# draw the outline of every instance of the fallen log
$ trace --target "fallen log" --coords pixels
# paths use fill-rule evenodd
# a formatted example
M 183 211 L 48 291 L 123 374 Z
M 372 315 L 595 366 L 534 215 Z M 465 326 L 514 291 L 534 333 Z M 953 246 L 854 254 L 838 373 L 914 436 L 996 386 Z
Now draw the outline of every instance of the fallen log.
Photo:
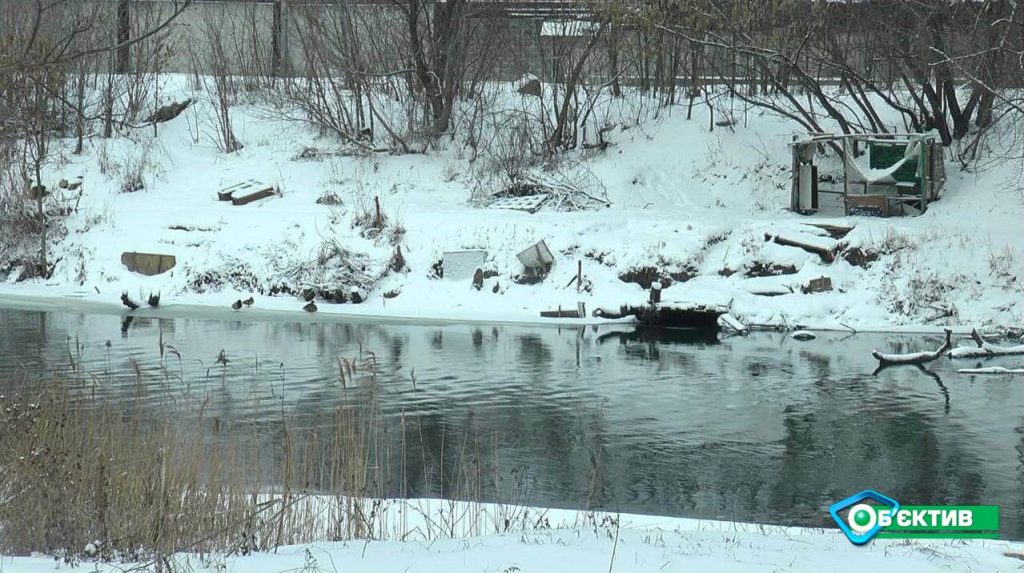
M 1024 375 L 1024 368 L 1018 369 L 1010 369 L 1003 367 L 989 367 L 987 368 L 963 369 L 958 370 L 958 373 L 962 374 L 985 375 Z
M 834 239 L 841 239 L 846 237 L 849 233 L 853 231 L 855 227 L 821 223 L 807 223 L 805 225 L 824 230 Z
M 765 241 L 774 242 L 780 245 L 799 248 L 810 253 L 816 254 L 826 263 L 830 263 L 834 262 L 836 253 L 838 249 L 838 243 L 834 239 L 801 233 L 765 233 L 764 237 Z
M 872 356 L 878 360 L 880 369 L 890 366 L 903 365 L 921 365 L 938 359 L 948 352 L 952 347 L 952 329 L 945 329 L 946 339 L 940 348 L 931 352 L 922 352 L 906 354 L 890 354 L 882 353 L 876 350 L 872 351 Z
M 961 347 L 953 348 L 949 353 L 950 359 L 975 358 L 980 358 L 1002 356 L 1024 355 L 1024 345 L 1005 347 L 989 344 L 975 328 L 970 335 L 977 346 L 975 347 Z

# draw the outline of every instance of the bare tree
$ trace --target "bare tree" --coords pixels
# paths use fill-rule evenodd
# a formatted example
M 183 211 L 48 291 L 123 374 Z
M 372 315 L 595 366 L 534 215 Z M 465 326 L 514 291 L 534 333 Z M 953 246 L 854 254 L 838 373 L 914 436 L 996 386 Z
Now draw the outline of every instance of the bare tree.
M 433 2 L 428 6 L 421 0 L 394 0 L 404 12 L 410 53 L 416 79 L 428 104 L 432 122 L 427 133 L 435 137 L 447 131 L 450 126 L 454 104 L 463 77 L 468 29 L 466 9 L 466 0 L 450 0 L 446 2 Z
M 78 0 L 8 0 L 0 13 L 0 18 L 11 37 L 17 38 L 16 47 L 11 47 L 0 55 L 0 73 L 14 72 L 47 67 L 62 66 L 89 56 L 114 53 L 127 54 L 131 47 L 163 31 L 189 7 L 195 0 L 169 0 L 170 9 L 165 16 L 149 28 L 132 37 L 117 36 L 96 42 L 82 42 L 82 38 L 96 38 L 87 32 L 105 28 L 111 11 L 102 9 L 82 10 Z M 124 0 L 119 0 L 114 10 L 119 10 L 128 3 Z

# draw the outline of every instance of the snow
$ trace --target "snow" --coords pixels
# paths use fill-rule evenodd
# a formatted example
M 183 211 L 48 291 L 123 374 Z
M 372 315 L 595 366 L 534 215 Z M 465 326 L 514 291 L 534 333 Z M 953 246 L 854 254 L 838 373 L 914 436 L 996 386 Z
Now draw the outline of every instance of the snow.
M 1024 368 L 1016 369 L 1010 369 L 1003 367 L 988 367 L 986 368 L 960 369 L 957 373 L 964 374 L 988 374 L 995 375 L 1002 374 L 1015 375 L 1024 374 Z
M 950 353 L 950 357 L 955 359 L 964 358 L 979 358 L 1001 356 L 1024 355 L 1024 345 L 1020 345 L 1008 347 L 1003 347 L 985 343 L 980 347 L 976 346 L 972 347 L 965 346 L 954 348 Z
M 590 324 L 602 319 L 541 319 L 539 311 L 585 303 L 590 308 L 643 304 L 648 297 L 641 286 L 618 278 L 632 268 L 654 267 L 666 274 L 698 276 L 667 285 L 662 299 L 725 306 L 742 323 L 842 330 L 936 331 L 1024 323 L 1024 233 L 1024 199 L 1007 188 L 1019 165 L 1004 164 L 976 173 L 948 169 L 950 177 L 942 198 L 917 218 L 805 217 L 789 212 L 792 124 L 766 113 L 738 110 L 736 127 L 709 132 L 706 110 L 698 106 L 688 122 L 684 108 L 664 110 L 657 116 L 634 97 L 601 100 L 597 114 L 619 127 L 606 133 L 609 149 L 573 153 L 570 167 L 602 183 L 612 207 L 578 212 L 553 211 L 548 205 L 536 213 L 481 208 L 469 200 L 480 182 L 461 142 L 446 140 L 422 154 L 352 156 L 341 153 L 340 144 L 254 100 L 231 109 L 242 150 L 225 155 L 212 144 L 211 106 L 205 93 L 192 93 L 187 77 L 165 76 L 160 91 L 163 103 L 195 96 L 197 102 L 174 121 L 133 131 L 130 138 L 90 139 L 82 156 L 70 155 L 71 141 L 58 142 L 62 159 L 49 166 L 43 181 L 53 189 L 57 180 L 84 178 L 81 200 L 70 191 L 59 192 L 79 209 L 64 220 L 68 234 L 50 248 L 57 267 L 51 279 L 17 282 L 18 270 L 0 278 L 0 294 L 7 300 L 121 312 L 120 293 L 144 300 L 150 291 L 163 294 L 159 313 L 186 312 L 229 317 L 231 302 L 255 295 L 256 305 L 239 313 L 288 313 L 307 321 L 299 296 L 262 294 L 295 272 L 320 277 L 313 267 L 326 248 L 339 246 L 361 262 L 364 284 L 339 284 L 337 288 L 361 287 L 367 301 L 360 305 L 319 303 L 315 320 L 367 317 L 401 320 Z M 431 270 L 447 251 L 486 250 L 485 271 L 497 272 L 477 292 L 468 280 L 436 280 Z M 827 250 L 858 247 L 879 254 L 877 260 L 861 268 L 839 258 L 831 264 L 806 251 L 765 241 L 765 235 L 791 237 Z M 515 254 L 543 239 L 556 260 L 549 276 L 539 284 L 517 284 L 512 279 L 524 271 Z M 162 276 L 146 277 L 128 272 L 119 261 L 124 250 L 176 255 L 178 266 Z M 274 186 L 282 194 L 241 207 L 216 201 L 216 191 L 251 178 Z M 377 198 L 390 225 L 381 236 L 370 236 L 356 224 Z M 120 193 L 120 182 L 129 165 L 145 164 L 142 192 Z M 796 288 L 819 276 L 832 278 L 834 291 L 803 296 Z M 794 268 L 796 274 L 750 279 L 746 274 L 757 265 Z M 835 240 L 809 222 L 855 227 L 846 237 Z M 567 287 L 581 260 L 586 288 Z M 388 270 L 396 248 L 400 244 L 407 268 Z M 516 95 L 509 85 L 509 105 L 542 105 Z M 227 277 L 223 285 L 201 283 L 215 273 Z M 319 204 L 318 198 L 334 193 L 341 205 Z M 309 146 L 321 151 L 314 160 L 298 157 Z M 953 309 L 949 317 L 931 320 L 937 308 Z
M 838 241 L 827 237 L 817 236 L 806 232 L 784 232 L 773 234 L 775 238 L 786 241 L 798 243 L 802 245 L 807 245 L 817 250 L 830 252 L 836 250 L 838 246 Z M 806 227 L 808 231 L 814 227 Z
M 813 529 L 754 525 L 741 523 L 631 515 L 508 507 L 502 509 L 539 525 L 518 531 L 504 533 L 492 531 L 478 535 L 426 537 L 424 526 L 439 509 L 458 516 L 467 508 L 465 502 L 413 501 L 405 540 L 363 540 L 312 543 L 282 547 L 271 553 L 255 553 L 243 556 L 219 554 L 178 554 L 172 557 L 174 569 L 199 572 L 242 571 L 257 573 L 278 573 L 289 571 L 523 572 L 540 571 L 592 572 L 701 571 L 748 573 L 776 571 L 853 572 L 876 570 L 919 572 L 966 570 L 994 572 L 1019 570 L 1024 544 L 1001 541 L 971 540 L 964 541 L 876 540 L 863 547 L 854 546 L 836 529 Z M 67 569 L 49 556 L 0 557 L 0 568 L 6 573 L 39 573 Z M 134 564 L 83 562 L 79 569 L 114 573 L 130 569 Z
M 719 323 L 727 327 L 737 333 L 747 333 L 747 327 L 730 314 L 726 313 L 719 317 Z

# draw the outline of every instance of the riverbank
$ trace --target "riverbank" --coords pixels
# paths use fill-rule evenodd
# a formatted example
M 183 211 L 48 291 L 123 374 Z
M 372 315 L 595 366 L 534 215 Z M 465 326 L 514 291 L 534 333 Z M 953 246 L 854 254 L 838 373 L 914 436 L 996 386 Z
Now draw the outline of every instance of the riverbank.
M 432 500 L 387 503 L 407 504 L 410 523 L 420 523 L 403 539 L 361 540 L 299 544 L 246 555 L 180 553 L 169 557 L 168 564 L 195 572 L 232 570 L 271 573 L 298 571 L 522 572 L 541 571 L 591 572 L 701 571 L 748 573 L 776 571 L 860 572 L 870 568 L 924 573 L 955 570 L 1018 571 L 1024 556 L 1024 544 L 999 541 L 953 541 L 877 540 L 864 547 L 853 546 L 838 530 L 789 528 L 725 522 L 508 507 L 504 510 L 536 520 L 535 526 L 506 533 L 428 537 L 425 532 L 448 523 L 445 515 L 462 515 L 470 504 Z M 15 557 L 0 557 L 0 568 L 9 573 L 33 573 L 67 569 L 49 556 Z M 77 564 L 92 571 L 153 570 L 152 563 L 101 563 L 86 558 Z M 484 508 L 484 529 L 494 529 Z
M 229 310 L 233 303 L 254 296 L 253 308 L 302 316 L 306 295 L 316 295 L 319 313 L 343 316 L 423 320 L 578 324 L 540 319 L 540 311 L 600 307 L 642 304 L 652 283 L 664 285 L 663 300 L 725 305 L 744 323 L 842 330 L 915 330 L 1015 327 L 1024 324 L 1024 280 L 1022 276 L 1024 201 L 1011 187 L 1018 165 L 998 164 L 977 172 L 959 172 L 951 161 L 944 195 L 923 216 L 885 219 L 842 216 L 837 210 L 808 218 L 789 212 L 791 123 L 753 112 L 731 127 L 713 127 L 701 108 L 687 121 L 684 107 L 636 120 L 643 99 L 609 99 L 598 106 L 616 129 L 607 132 L 608 148 L 570 153 L 549 172 L 537 165 L 536 173 L 579 182 L 608 203 L 576 211 L 546 207 L 535 213 L 486 206 L 492 193 L 503 190 L 486 154 L 478 157 L 458 137 L 413 155 L 356 154 L 257 99 L 232 107 L 236 135 L 246 147 L 229 155 L 220 152 L 200 135 L 214 111 L 183 76 L 164 76 L 160 92 L 165 101 L 198 98 L 179 118 L 153 129 L 132 130 L 129 137 L 87 140 L 84 154 L 71 155 L 72 141 L 58 141 L 43 182 L 54 191 L 51 207 L 71 214 L 52 218 L 51 277 L 23 280 L 26 268 L 13 259 L 0 263 L 0 294 L 120 306 L 122 292 L 143 305 L 151 293 L 161 294 L 161 304 Z M 475 289 L 471 275 L 441 276 L 445 252 L 483 250 L 485 278 Z M 274 187 L 278 194 L 241 207 L 217 199 L 217 191 L 249 179 Z M 121 261 L 125 251 L 174 255 L 176 267 L 153 277 L 130 272 Z M 540 283 L 528 278 L 516 254 L 541 240 L 551 249 L 555 265 Z M 829 247 L 835 260 L 768 240 L 782 234 Z M 827 276 L 832 290 L 810 293 L 810 281 Z M 535 105 L 523 96 L 507 95 L 510 108 Z M 83 182 L 78 190 L 60 190 L 60 180 Z M 143 189 L 124 193 L 126 178 Z

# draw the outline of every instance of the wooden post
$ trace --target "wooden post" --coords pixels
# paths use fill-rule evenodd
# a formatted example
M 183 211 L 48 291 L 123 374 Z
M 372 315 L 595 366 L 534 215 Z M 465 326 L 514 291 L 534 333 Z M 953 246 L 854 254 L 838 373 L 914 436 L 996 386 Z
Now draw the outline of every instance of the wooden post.
M 847 166 L 849 160 L 855 160 L 855 158 L 850 158 L 849 156 L 851 152 L 850 147 L 846 139 L 843 139 L 843 158 L 844 188 L 843 198 L 844 208 L 844 214 L 849 216 L 850 212 L 848 200 L 850 194 L 849 175 Z
M 578 293 L 582 288 L 582 262 L 581 259 L 578 263 L 577 282 L 576 280 L 577 286 Z
M 791 147 L 792 153 L 792 173 L 791 196 L 791 210 L 798 213 L 800 209 L 799 200 L 799 148 L 796 143 L 798 136 L 794 134 Z
M 921 199 L 921 214 L 927 211 L 929 197 L 928 196 L 929 191 L 927 188 L 928 174 L 928 142 L 922 139 L 918 146 L 918 180 L 919 192 Z
M 649 302 L 652 304 L 656 304 L 661 302 L 661 298 L 662 284 L 659 282 L 652 282 L 649 298 Z

